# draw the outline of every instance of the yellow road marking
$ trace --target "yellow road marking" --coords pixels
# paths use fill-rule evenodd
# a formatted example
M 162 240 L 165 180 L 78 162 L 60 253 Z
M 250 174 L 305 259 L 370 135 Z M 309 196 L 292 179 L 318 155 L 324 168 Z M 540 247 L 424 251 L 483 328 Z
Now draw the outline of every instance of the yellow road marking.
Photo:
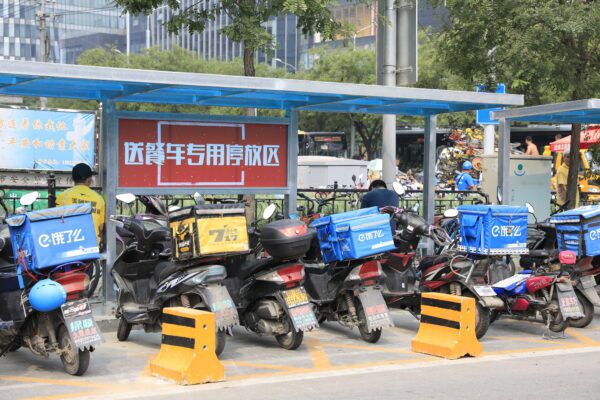
M 88 382 L 63 380 L 59 379 L 39 378 L 23 376 L 0 376 L 0 380 L 15 381 L 19 382 L 40 383 L 48 384 L 53 385 L 58 385 L 72 387 L 95 388 L 105 388 L 108 386 L 115 386 L 110 384 L 100 384 Z
M 521 337 L 501 336 L 487 336 L 486 334 L 485 338 L 489 339 L 500 340 L 504 340 L 518 342 L 536 343 L 555 344 L 562 344 L 562 342 L 555 340 L 537 339 Z
M 100 391 L 85 391 L 83 392 L 69 393 L 65 393 L 53 395 L 33 397 L 24 398 L 23 400 L 42 400 L 67 399 L 78 398 L 87 396 L 100 394 Z
M 313 363 L 313 368 L 318 369 L 326 369 L 331 367 L 331 364 L 329 358 L 323 348 L 322 342 L 317 339 L 313 338 L 309 338 L 305 341 L 308 348 L 311 359 Z
M 580 331 L 576 328 L 568 328 L 565 332 L 574 337 L 581 342 L 588 345 L 595 346 L 600 346 L 600 342 L 594 340 L 580 333 Z
M 237 366 L 241 366 L 252 367 L 262 369 L 271 369 L 285 371 L 299 372 L 303 372 L 309 370 L 310 368 L 295 367 L 282 365 L 276 365 L 259 363 L 240 361 L 223 361 L 222 364 L 226 365 Z
M 495 351 L 484 351 L 483 356 L 495 355 L 510 354 L 516 354 L 534 352 L 558 350 L 593 347 L 591 346 L 579 343 L 570 343 L 561 345 L 548 347 L 540 347 L 520 349 L 499 350 Z
M 351 349 L 372 351 L 376 352 L 393 353 L 409 354 L 413 353 L 409 350 L 389 348 L 378 346 L 366 346 L 346 344 L 327 343 L 321 342 L 321 346 L 325 347 L 338 348 L 344 348 Z

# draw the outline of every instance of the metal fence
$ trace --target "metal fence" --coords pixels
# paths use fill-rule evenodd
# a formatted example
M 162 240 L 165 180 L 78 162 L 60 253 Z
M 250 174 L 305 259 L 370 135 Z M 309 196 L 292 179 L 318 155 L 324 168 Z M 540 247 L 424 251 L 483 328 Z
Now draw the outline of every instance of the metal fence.
M 360 208 L 362 195 L 368 191 L 364 189 L 357 189 L 340 188 L 336 189 L 299 189 L 297 202 L 298 206 L 297 215 L 302 217 L 311 212 L 316 212 L 320 203 L 325 203 L 320 210 L 323 215 L 354 210 Z M 435 214 L 442 214 L 446 209 L 454 208 L 462 204 L 490 204 L 490 199 L 486 194 L 478 192 L 437 190 L 435 201 Z M 283 212 L 285 200 L 283 196 L 273 195 L 255 195 L 255 215 L 260 216 L 265 207 L 273 203 L 278 206 L 279 212 Z M 421 191 L 413 190 L 407 190 L 406 194 L 400 200 L 400 207 L 415 210 L 417 205 L 419 214 L 423 211 L 423 199 Z M 117 207 L 118 213 L 122 215 L 129 215 L 145 212 L 145 206 L 139 200 L 129 205 L 118 201 Z M 174 206 L 183 207 L 195 204 L 192 196 L 160 196 L 167 206 Z M 213 195 L 204 197 L 205 202 L 212 204 L 241 202 L 240 197 L 228 195 Z M 20 205 L 19 198 L 11 197 L 1 197 L 8 210 L 8 215 L 13 214 Z M 581 193 L 581 205 L 600 204 L 600 196 L 593 193 Z M 48 207 L 47 198 L 41 196 L 33 205 L 33 209 L 44 209 Z M 0 208 L 0 215 L 5 213 Z

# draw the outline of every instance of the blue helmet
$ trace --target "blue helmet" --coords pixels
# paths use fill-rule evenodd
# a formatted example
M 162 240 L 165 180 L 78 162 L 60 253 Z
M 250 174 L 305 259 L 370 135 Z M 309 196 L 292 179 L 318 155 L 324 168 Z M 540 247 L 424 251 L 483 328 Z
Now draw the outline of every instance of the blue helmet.
M 29 292 L 29 301 L 33 309 L 39 312 L 49 312 L 57 309 L 65 303 L 67 297 L 67 293 L 62 285 L 49 279 L 44 279 L 36 283 Z
M 465 161 L 464 163 L 463 161 L 462 168 L 464 170 L 472 170 L 473 168 L 473 166 L 471 162 L 469 161 Z

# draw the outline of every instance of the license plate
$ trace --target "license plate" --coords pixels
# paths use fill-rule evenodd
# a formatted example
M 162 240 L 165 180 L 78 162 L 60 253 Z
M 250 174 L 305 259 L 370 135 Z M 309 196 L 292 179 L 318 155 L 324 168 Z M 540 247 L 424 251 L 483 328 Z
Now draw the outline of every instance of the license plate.
M 302 305 L 309 303 L 309 300 L 305 290 L 304 287 L 296 288 L 281 292 L 283 296 L 286 305 L 290 308 Z
M 368 288 L 364 291 L 359 293 L 359 298 L 365 315 L 368 332 L 378 329 L 394 326 L 384 299 L 380 291 L 372 288 Z
M 581 310 L 578 299 L 573 288 L 570 283 L 557 283 L 557 290 L 559 305 L 563 318 L 571 318 L 576 319 L 581 318 L 584 316 Z
M 61 308 L 65 323 L 71 339 L 75 346 L 80 349 L 88 348 L 97 343 L 103 342 L 103 338 L 94 318 L 87 299 L 83 299 L 64 303 Z
M 496 294 L 492 287 L 488 285 L 476 285 L 478 286 L 473 286 L 473 288 L 478 295 L 482 297 L 491 296 L 496 296 Z

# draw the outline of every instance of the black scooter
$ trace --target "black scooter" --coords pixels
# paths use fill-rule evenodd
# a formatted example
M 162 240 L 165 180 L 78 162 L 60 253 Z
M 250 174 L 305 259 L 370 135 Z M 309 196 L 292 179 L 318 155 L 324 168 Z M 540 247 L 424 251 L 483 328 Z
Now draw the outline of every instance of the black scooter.
M 319 327 L 317 320 L 303 285 L 305 273 L 304 266 L 299 259 L 308 251 L 313 233 L 301 221 L 281 219 L 266 224 L 262 229 L 251 227 L 249 234 L 253 252 L 245 257 L 233 257 L 228 260 L 226 285 L 234 300 L 240 316 L 241 324 L 251 331 L 263 336 L 274 336 L 280 346 L 288 350 L 295 350 L 302 344 L 304 331 Z M 268 221 L 277 210 L 274 204 L 266 208 L 262 218 Z
M 118 289 L 116 317 L 120 319 L 117 334 L 119 341 L 126 341 L 134 324 L 141 324 L 147 333 L 161 330 L 162 308 L 180 306 L 194 308 L 214 312 L 216 317 L 217 335 L 216 355 L 222 354 L 226 341 L 226 333 L 234 326 L 240 323 L 235 306 L 227 290 L 222 284 L 226 276 L 226 270 L 219 258 L 205 258 L 181 262 L 171 261 L 172 249 L 171 234 L 161 215 L 154 220 L 151 215 L 145 215 L 143 219 L 132 217 L 111 217 L 116 222 L 119 235 L 123 244 L 123 249 L 114 264 L 112 274 Z

